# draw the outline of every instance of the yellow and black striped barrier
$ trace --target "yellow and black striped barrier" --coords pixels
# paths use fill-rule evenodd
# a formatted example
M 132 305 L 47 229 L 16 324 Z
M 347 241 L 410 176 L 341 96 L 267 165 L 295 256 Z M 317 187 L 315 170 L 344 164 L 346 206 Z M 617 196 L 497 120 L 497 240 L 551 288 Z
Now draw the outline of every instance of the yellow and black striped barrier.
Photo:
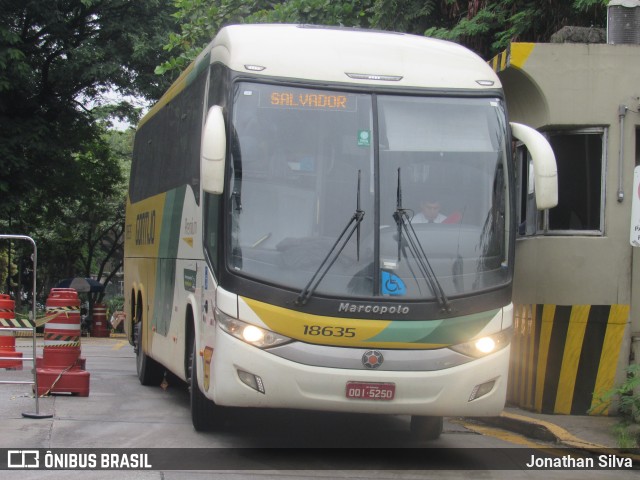
M 54 333 L 45 332 L 43 337 L 46 345 L 53 348 L 58 347 L 68 348 L 69 347 L 80 347 L 80 336 L 76 335 L 66 335 Z
M 498 73 L 504 70 L 509 67 L 510 61 L 510 46 L 508 48 L 492 58 L 488 62 L 495 72 Z
M 598 397 L 613 387 L 625 333 L 629 325 L 630 305 L 517 305 L 514 310 L 514 335 L 512 345 L 508 392 L 508 402 L 523 408 L 543 413 L 584 415 L 589 413 L 589 409 L 599 404 Z
M 33 328 L 33 322 L 27 317 L 22 318 L 9 318 L 11 319 L 4 318 L 0 319 L 0 328 Z
M 30 317 L 30 315 L 15 313 L 15 318 L 11 319 L 0 319 L 0 327 L 27 328 L 33 328 L 33 322 Z M 36 327 L 38 328 L 43 326 L 50 321 L 58 316 L 58 312 L 51 314 L 47 309 L 47 314 L 44 316 L 36 318 Z M 29 332 L 15 332 L 15 337 L 27 337 L 33 334 Z

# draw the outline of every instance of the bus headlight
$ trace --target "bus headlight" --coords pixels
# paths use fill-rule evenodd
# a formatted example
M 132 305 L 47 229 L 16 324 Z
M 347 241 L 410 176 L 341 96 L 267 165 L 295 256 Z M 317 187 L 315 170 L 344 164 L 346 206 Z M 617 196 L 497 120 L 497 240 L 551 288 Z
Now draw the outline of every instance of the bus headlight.
M 448 347 L 453 350 L 462 354 L 477 358 L 485 356 L 505 348 L 510 343 L 512 334 L 512 329 L 511 327 L 497 333 L 479 338 L 460 344 L 455 345 Z
M 239 320 L 229 316 L 215 308 L 215 317 L 222 330 L 239 339 L 247 343 L 262 349 L 273 347 L 292 341 L 291 338 L 276 333 Z

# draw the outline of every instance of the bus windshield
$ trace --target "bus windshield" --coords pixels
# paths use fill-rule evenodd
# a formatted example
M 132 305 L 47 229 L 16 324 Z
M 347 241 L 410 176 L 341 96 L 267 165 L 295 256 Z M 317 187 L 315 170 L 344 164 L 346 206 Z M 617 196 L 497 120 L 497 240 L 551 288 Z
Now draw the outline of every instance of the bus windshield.
M 503 102 L 496 98 L 465 98 L 361 93 L 241 82 L 234 87 L 229 184 L 225 188 L 228 220 L 226 262 L 233 273 L 269 284 L 300 291 L 322 267 L 330 251 L 332 263 L 315 288 L 313 294 L 332 297 L 400 297 L 410 300 L 438 298 L 431 275 L 419 266 L 426 261 L 438 287 L 448 298 L 506 285 L 511 278 L 508 256 L 510 238 L 506 154 L 506 122 Z M 357 210 L 362 214 L 352 235 L 342 234 Z M 396 220 L 399 211 L 403 214 L 404 226 Z M 340 238 L 345 244 L 334 248 Z

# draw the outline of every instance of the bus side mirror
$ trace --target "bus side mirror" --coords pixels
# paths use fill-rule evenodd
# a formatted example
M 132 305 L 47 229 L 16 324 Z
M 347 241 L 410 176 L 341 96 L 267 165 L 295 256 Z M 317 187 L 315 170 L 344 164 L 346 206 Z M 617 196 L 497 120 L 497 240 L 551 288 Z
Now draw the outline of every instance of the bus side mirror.
M 557 170 L 556 160 L 551 146 L 544 136 L 534 129 L 525 125 L 511 122 L 510 124 L 513 136 L 523 142 L 531 155 L 534 172 L 535 192 L 536 205 L 538 210 L 542 210 L 554 207 L 558 204 L 558 193 Z
M 205 121 L 201 146 L 201 154 L 202 176 L 201 180 L 204 191 L 215 194 L 223 194 L 226 151 L 226 132 L 222 107 L 215 105 L 210 108 Z

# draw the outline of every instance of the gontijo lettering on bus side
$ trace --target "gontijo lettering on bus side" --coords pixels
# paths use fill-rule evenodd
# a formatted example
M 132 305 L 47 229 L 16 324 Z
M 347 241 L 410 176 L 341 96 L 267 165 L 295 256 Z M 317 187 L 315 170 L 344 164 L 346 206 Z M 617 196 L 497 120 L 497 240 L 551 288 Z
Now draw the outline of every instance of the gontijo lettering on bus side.
M 136 217 L 136 229 L 135 241 L 136 245 L 150 245 L 155 243 L 155 233 L 156 211 L 154 210 L 139 213 Z

